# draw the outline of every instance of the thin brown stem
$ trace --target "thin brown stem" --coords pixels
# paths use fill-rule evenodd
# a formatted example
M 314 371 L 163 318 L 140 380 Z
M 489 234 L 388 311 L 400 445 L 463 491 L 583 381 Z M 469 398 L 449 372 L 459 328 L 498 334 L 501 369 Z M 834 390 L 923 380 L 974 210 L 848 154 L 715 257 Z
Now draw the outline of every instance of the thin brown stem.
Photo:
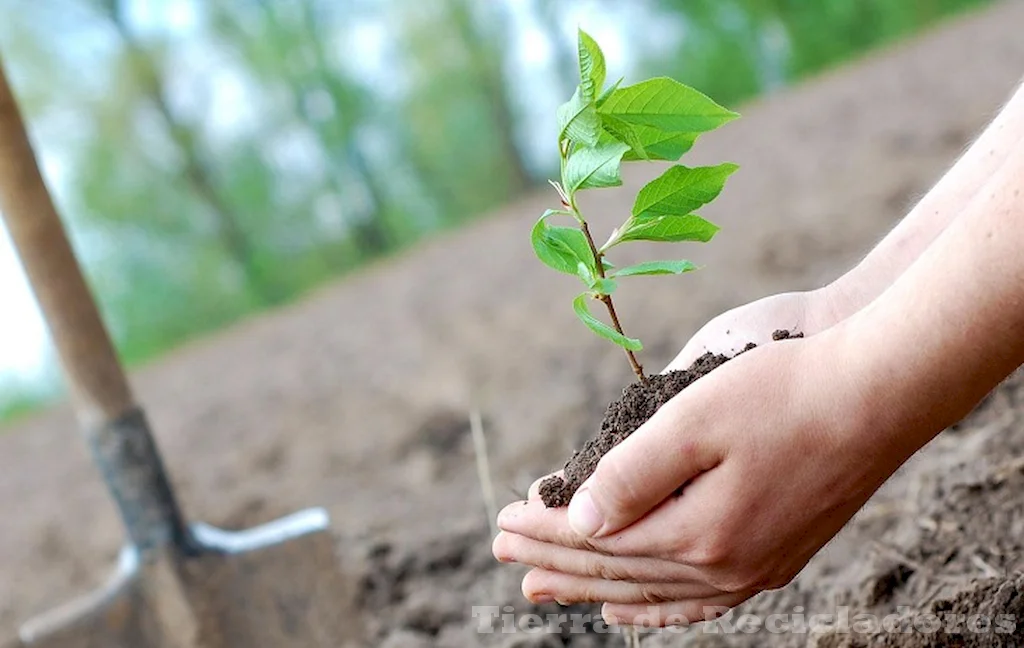
M 585 219 L 580 217 L 581 229 L 585 236 L 595 261 L 596 272 L 603 280 L 606 276 L 603 263 L 603 255 L 596 246 Z M 614 329 L 621 335 L 626 336 L 616 313 L 611 295 L 602 295 L 598 298 L 606 307 Z M 632 350 L 624 349 L 628 360 L 637 378 L 642 384 L 647 385 L 648 381 L 641 365 Z
M 585 236 L 595 261 L 596 271 L 600 278 L 605 278 L 606 276 L 602 260 L 603 255 L 598 249 L 590 232 L 588 224 L 584 219 L 580 218 L 581 228 Z
M 643 369 L 632 350 L 624 349 L 626 355 L 634 372 L 641 383 L 647 385 L 648 381 Z M 607 309 L 614 328 L 621 334 L 625 335 L 616 313 L 611 297 L 608 295 L 602 295 L 600 299 L 605 305 Z

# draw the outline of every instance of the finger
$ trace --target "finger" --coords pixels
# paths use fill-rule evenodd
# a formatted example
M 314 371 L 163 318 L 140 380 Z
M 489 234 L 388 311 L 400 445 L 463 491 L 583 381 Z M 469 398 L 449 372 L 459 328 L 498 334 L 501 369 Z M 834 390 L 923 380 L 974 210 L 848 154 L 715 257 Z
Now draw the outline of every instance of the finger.
M 500 511 L 497 520 L 497 526 L 503 531 L 528 537 L 543 542 L 573 548 L 600 552 L 599 544 L 577 534 L 568 526 L 566 508 L 548 508 L 538 498 L 525 501 L 513 502 Z
M 608 625 L 632 625 L 642 627 L 655 627 L 678 626 L 720 618 L 732 608 L 749 598 L 753 593 L 738 594 L 734 593 L 699 599 L 686 600 L 657 604 L 631 604 L 607 603 L 603 605 L 601 615 Z
M 590 551 L 568 548 L 538 541 L 527 537 L 501 531 L 492 543 L 492 552 L 500 562 L 515 562 L 569 575 L 607 580 L 655 583 L 700 583 L 701 573 L 695 568 L 658 559 L 629 557 L 606 556 Z
M 538 499 L 514 502 L 504 507 L 498 514 L 497 525 L 503 531 L 528 537 L 537 540 L 566 547 L 597 551 L 596 544 L 575 534 L 567 524 L 565 508 L 548 508 Z
M 592 476 L 586 480 L 571 500 L 567 513 L 570 526 L 583 537 L 600 538 L 625 528 L 649 512 L 686 482 L 716 466 L 723 456 L 704 432 L 711 428 L 704 414 L 709 409 L 699 396 L 698 382 L 663 406 L 635 432 L 608 452 L 599 462 Z
M 528 493 L 528 499 L 532 500 L 540 498 L 540 485 L 545 481 L 553 477 L 564 478 L 564 473 L 563 469 L 542 477 L 534 482 L 530 487 Z
M 555 546 L 581 550 L 601 555 L 625 558 L 650 558 L 660 560 L 662 564 L 687 566 L 686 569 L 699 568 L 707 563 L 708 530 L 719 527 L 723 514 L 722 505 L 731 495 L 729 465 L 723 464 L 688 483 L 681 495 L 669 497 L 641 520 L 613 534 L 598 538 L 580 536 L 569 524 L 565 508 L 549 509 L 539 500 L 512 503 L 503 509 L 498 516 L 498 525 L 503 531 L 537 541 L 550 550 Z M 670 572 L 669 579 L 675 577 L 675 572 Z
M 544 543 L 608 555 L 645 557 L 660 552 L 664 543 L 656 543 L 655 535 L 630 533 L 629 530 L 616 535 L 598 539 L 581 536 L 570 526 L 566 508 L 548 508 L 538 499 L 527 501 L 519 501 L 508 505 L 499 513 L 497 523 L 500 530 L 534 539 Z M 656 537 L 669 536 L 671 529 L 667 529 Z
M 553 599 L 565 605 L 583 603 L 655 604 L 683 600 L 712 598 L 723 593 L 709 585 L 698 582 L 631 582 L 623 580 L 609 580 L 576 575 L 536 568 L 526 575 L 522 583 L 522 591 L 529 600 Z

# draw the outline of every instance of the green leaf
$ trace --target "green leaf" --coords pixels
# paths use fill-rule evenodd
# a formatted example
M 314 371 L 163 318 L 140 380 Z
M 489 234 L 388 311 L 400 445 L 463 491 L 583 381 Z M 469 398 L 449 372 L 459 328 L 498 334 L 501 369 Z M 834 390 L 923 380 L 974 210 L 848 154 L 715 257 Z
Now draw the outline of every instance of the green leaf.
M 599 277 L 584 263 L 580 262 L 577 269 L 577 273 L 580 278 L 587 287 L 598 294 L 609 295 L 613 293 L 617 287 L 617 282 L 612 279 Z
M 550 216 L 561 212 L 549 210 L 536 222 L 531 233 L 531 241 L 536 255 L 544 263 L 555 270 L 577 276 L 579 263 L 583 263 L 592 271 L 595 266 L 592 253 L 585 236 L 579 229 L 568 227 L 552 227 L 547 224 L 546 219 Z
M 673 261 L 651 261 L 625 267 L 613 273 L 615 277 L 642 275 L 676 275 L 696 270 L 697 266 L 689 261 L 683 260 Z
M 700 133 L 667 133 L 648 126 L 632 125 L 633 131 L 643 147 L 645 157 L 635 153 L 635 148 L 624 155 L 624 161 L 633 161 L 647 159 L 654 160 L 677 161 L 692 148 Z M 601 115 L 603 124 L 606 115 Z
M 578 263 L 577 270 L 577 274 L 587 287 L 592 287 L 596 280 L 596 274 L 582 261 Z
M 586 303 L 587 294 L 581 294 L 575 298 L 573 305 L 574 311 L 580 320 L 598 335 L 626 349 L 633 351 L 640 351 L 643 347 L 638 339 L 630 338 L 623 335 L 610 326 L 599 320 L 590 313 Z
M 580 28 L 578 32 L 578 55 L 581 79 L 582 98 L 588 102 L 594 102 L 604 86 L 606 75 L 606 65 L 605 58 L 597 42 Z
M 663 174 L 642 188 L 637 196 L 632 212 L 635 217 L 642 217 L 665 215 L 684 215 L 714 200 L 721 192 L 728 177 L 739 168 L 736 164 L 724 163 L 713 167 L 701 167 L 691 168 L 679 165 L 671 167 Z
M 618 89 L 624 78 L 619 78 L 613 85 L 608 88 L 596 99 L 596 105 L 599 109 L 607 101 L 614 92 Z
M 618 285 L 614 279 L 608 278 L 598 278 L 595 285 L 591 288 L 599 294 L 610 295 L 614 293 Z
M 616 90 L 602 105 L 600 111 L 617 117 L 628 123 L 652 127 L 666 132 L 677 133 L 698 133 L 710 131 L 738 117 L 736 113 L 724 108 L 705 95 L 696 90 L 667 77 L 658 77 Z
M 622 184 L 620 170 L 622 157 L 630 146 L 613 140 L 612 142 L 603 142 L 594 147 L 578 149 L 571 154 L 565 165 L 562 175 L 564 188 L 571 196 L 580 189 L 618 186 Z
M 565 138 L 589 146 L 596 146 L 601 131 L 601 120 L 597 112 L 593 99 L 587 100 L 583 95 L 583 88 L 579 85 L 571 99 L 557 109 L 557 118 L 560 141 Z
M 719 230 L 719 227 L 695 214 L 686 215 L 670 215 L 640 218 L 632 217 L 620 228 L 602 248 L 602 252 L 622 242 L 644 240 L 662 242 L 677 242 L 686 241 L 709 242 Z
M 643 141 L 641 139 L 635 127 L 611 115 L 604 114 L 600 115 L 604 131 L 612 138 L 629 146 L 629 150 L 626 153 L 627 156 L 631 155 L 635 159 L 648 159 Z

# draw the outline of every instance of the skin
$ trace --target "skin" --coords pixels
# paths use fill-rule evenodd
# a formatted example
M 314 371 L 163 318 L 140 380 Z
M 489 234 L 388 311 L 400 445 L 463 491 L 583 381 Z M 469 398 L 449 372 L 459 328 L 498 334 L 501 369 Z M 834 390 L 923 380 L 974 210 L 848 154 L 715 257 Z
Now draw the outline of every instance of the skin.
M 1024 90 L 1020 92 L 950 172 L 858 266 L 822 290 L 773 296 L 725 313 L 709 323 L 689 342 L 671 366 L 686 366 L 704 350 L 729 351 L 749 340 L 762 343 L 774 328 L 795 326 L 809 336 L 760 346 L 701 379 L 661 408 L 643 427 L 606 455 L 567 509 L 545 509 L 533 488 L 528 501 L 514 503 L 500 512 L 493 550 L 499 560 L 534 566 L 523 581 L 523 593 L 533 601 L 603 602 L 607 621 L 661 626 L 709 618 L 763 590 L 785 586 L 903 462 L 943 429 L 959 420 L 1024 360 L 1024 174 Z M 682 485 L 682 496 L 670 497 Z
M 666 370 L 686 368 L 698 357 L 708 350 L 733 355 L 750 341 L 760 345 L 770 341 L 771 332 L 778 329 L 797 330 L 812 335 L 831 327 L 856 312 L 875 299 L 898 278 L 947 227 L 1006 160 L 1011 150 L 1024 136 L 1024 88 L 1020 88 L 976 141 L 940 181 L 878 245 L 858 265 L 830 284 L 817 290 L 774 295 L 728 311 L 710 321 L 694 335 Z

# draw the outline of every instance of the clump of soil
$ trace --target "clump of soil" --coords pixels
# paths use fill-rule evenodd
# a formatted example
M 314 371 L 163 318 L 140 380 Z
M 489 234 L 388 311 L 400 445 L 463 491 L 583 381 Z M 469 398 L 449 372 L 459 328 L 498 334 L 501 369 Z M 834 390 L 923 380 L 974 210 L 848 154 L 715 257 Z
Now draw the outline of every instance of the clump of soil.
M 539 491 L 542 500 L 547 507 L 552 508 L 567 506 L 572 497 L 585 480 L 593 473 L 600 459 L 616 445 L 632 434 L 664 404 L 694 382 L 730 360 L 728 356 L 708 352 L 701 356 L 689 368 L 648 377 L 647 384 L 634 383 L 625 388 L 620 399 L 611 403 L 607 408 L 597 435 L 586 442 L 582 449 L 574 452 L 564 466 L 564 477 L 552 476 L 542 482 Z M 803 337 L 803 333 L 778 330 L 771 335 L 774 341 Z M 750 343 L 733 358 L 757 346 Z

